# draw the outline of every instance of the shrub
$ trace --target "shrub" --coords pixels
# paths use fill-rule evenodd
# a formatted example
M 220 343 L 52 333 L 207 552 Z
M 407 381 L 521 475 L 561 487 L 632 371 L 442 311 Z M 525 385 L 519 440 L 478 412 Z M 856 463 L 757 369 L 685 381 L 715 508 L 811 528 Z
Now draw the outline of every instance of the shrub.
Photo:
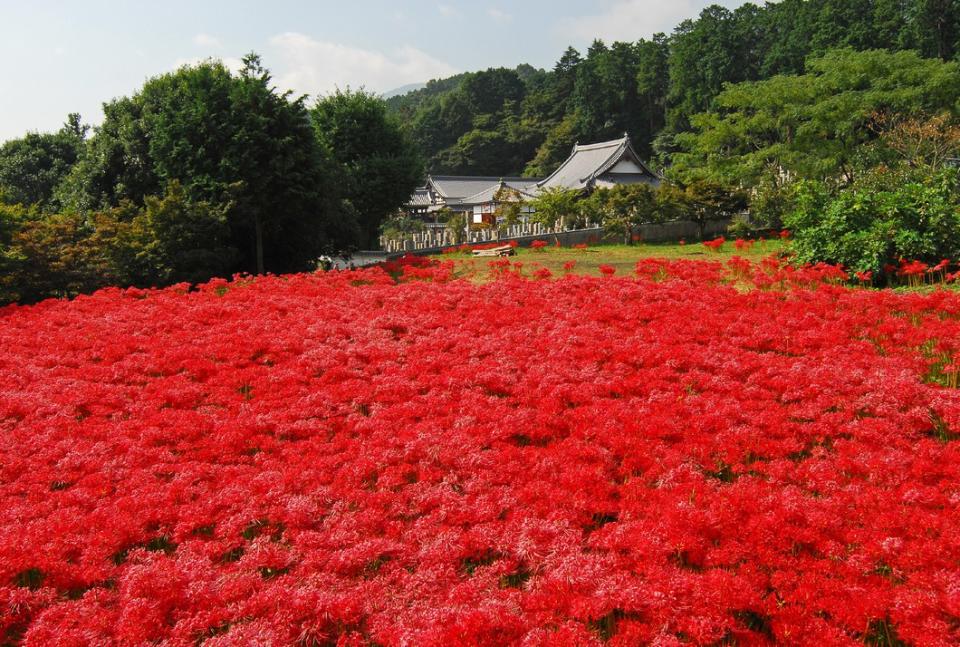
M 850 186 L 837 190 L 820 181 L 806 181 L 798 186 L 796 207 L 785 219 L 785 225 L 792 231 L 794 238 L 793 248 L 800 262 L 823 262 L 841 264 L 856 272 L 878 271 L 886 265 L 896 265 L 902 257 L 935 263 L 944 258 L 956 258 L 960 250 L 960 210 L 958 206 L 957 171 L 953 169 L 931 171 L 918 169 L 894 171 L 882 167 L 869 173 Z

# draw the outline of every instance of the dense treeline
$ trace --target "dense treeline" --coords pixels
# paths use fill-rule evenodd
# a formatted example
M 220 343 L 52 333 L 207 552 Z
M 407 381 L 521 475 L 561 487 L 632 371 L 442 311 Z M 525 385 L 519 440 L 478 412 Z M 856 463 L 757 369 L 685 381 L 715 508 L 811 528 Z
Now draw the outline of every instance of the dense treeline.
M 667 165 L 675 148 L 674 136 L 688 130 L 694 115 L 709 109 L 726 84 L 804 73 L 807 60 L 836 48 L 914 50 L 924 57 L 954 60 L 960 48 L 960 3 L 956 0 L 784 0 L 761 7 L 750 3 L 733 11 L 717 6 L 706 7 L 697 19 L 684 21 L 669 36 L 660 34 L 649 40 L 608 44 L 596 40 L 584 55 L 570 47 L 549 73 L 523 65 L 515 69 L 492 69 L 431 82 L 425 88 L 387 101 L 392 111 L 402 117 L 416 143 L 428 158 L 428 168 L 433 172 L 491 174 L 546 174 L 565 158 L 574 142 L 600 141 L 630 133 L 640 153 Z
M 381 99 L 363 92 L 337 92 L 308 106 L 305 98 L 275 91 L 258 57 L 250 54 L 238 75 L 213 60 L 150 79 L 136 94 L 104 104 L 105 121 L 89 136 L 76 114 L 55 134 L 31 134 L 0 146 L 0 302 L 79 294 L 107 285 L 159 286 L 184 281 L 195 282 L 238 272 L 288 272 L 312 268 L 320 256 L 369 244 L 377 235 L 381 220 L 400 207 L 423 176 L 423 164 L 417 151 Z

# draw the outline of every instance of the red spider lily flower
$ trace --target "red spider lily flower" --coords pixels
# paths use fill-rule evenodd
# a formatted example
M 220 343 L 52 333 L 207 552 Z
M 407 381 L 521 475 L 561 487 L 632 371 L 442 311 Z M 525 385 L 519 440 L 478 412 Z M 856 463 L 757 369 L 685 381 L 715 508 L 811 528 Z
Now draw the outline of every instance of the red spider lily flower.
M 929 267 L 926 263 L 918 260 L 908 261 L 901 259 L 901 264 L 897 271 L 899 275 L 908 276 L 919 276 L 924 274 L 928 271 Z
M 616 272 L 616 267 L 606 264 L 600 264 L 598 268 L 600 273 L 604 276 L 613 276 Z
M 726 241 L 726 239 L 722 236 L 715 239 L 708 241 L 702 242 L 703 246 L 714 252 L 718 252 L 722 248 Z
M 707 261 L 641 259 L 630 277 L 567 276 L 560 281 L 496 258 L 481 281 L 463 280 L 452 262 L 410 256 L 387 268 L 214 280 L 191 289 L 107 289 L 79 298 L 0 308 L 0 636 L 22 645 L 151 644 L 523 645 L 752 644 L 956 644 L 960 600 L 956 559 L 960 530 L 960 293 L 870 290 L 845 285 L 847 272 L 833 265 L 794 266 L 782 259 Z

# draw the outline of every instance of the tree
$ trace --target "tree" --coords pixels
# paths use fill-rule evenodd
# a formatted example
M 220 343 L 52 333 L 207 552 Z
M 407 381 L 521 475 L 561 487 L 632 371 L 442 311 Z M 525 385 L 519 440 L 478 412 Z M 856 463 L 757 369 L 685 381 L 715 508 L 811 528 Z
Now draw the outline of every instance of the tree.
M 520 192 L 504 184 L 496 193 L 494 197 L 494 201 L 496 205 L 495 214 L 496 222 L 502 222 L 508 226 L 513 226 L 520 222 L 526 202 Z
M 669 41 L 664 34 L 658 33 L 649 41 L 641 40 L 637 46 L 637 59 L 636 88 L 638 103 L 638 109 L 643 117 L 638 123 L 635 139 L 638 144 L 638 152 L 649 155 L 652 151 L 652 143 L 656 135 L 666 125 L 666 104 L 669 85 Z
M 187 201 L 225 207 L 233 245 L 240 253 L 234 270 L 283 272 L 308 269 L 315 258 L 334 247 L 352 243 L 351 212 L 341 205 L 324 151 L 314 134 L 303 99 L 275 91 L 256 54 L 244 58 L 244 69 L 235 77 L 218 61 L 208 61 L 150 79 L 136 95 L 104 104 L 105 118 L 58 193 L 69 207 L 81 210 L 108 209 L 126 200 L 142 208 L 148 196 L 162 195 L 170 181 L 180 181 Z
M 388 113 L 384 101 L 373 94 L 339 90 L 317 102 L 309 113 L 318 139 L 336 164 L 343 197 L 349 200 L 359 217 L 363 244 L 372 245 L 376 243 L 381 223 L 386 217 L 401 208 L 412 192 L 423 180 L 424 171 L 423 162 L 415 146 L 395 118 Z
M 874 122 L 878 114 L 895 113 L 899 114 L 953 112 L 960 101 L 960 65 L 922 58 L 913 52 L 892 53 L 882 50 L 858 52 L 845 48 L 808 61 L 806 74 L 777 76 L 768 80 L 730 85 L 716 99 L 717 109 L 697 115 L 692 120 L 694 131 L 676 136 L 682 151 L 674 156 L 674 175 L 688 181 L 699 178 L 722 183 L 755 186 L 763 181 L 780 182 L 794 178 L 832 179 L 849 184 L 864 164 L 865 146 L 877 138 Z
M 112 285 L 152 287 L 182 282 L 198 283 L 229 274 L 238 252 L 230 246 L 230 233 L 224 209 L 205 203 L 190 203 L 179 183 L 172 181 L 163 197 L 147 196 L 144 209 L 127 202 L 115 208 L 84 214 L 78 213 L 44 214 L 18 206 L 0 205 L 0 300 L 30 302 L 50 297 L 69 297 Z
M 560 188 L 549 188 L 540 192 L 529 204 L 534 212 L 530 219 L 548 227 L 567 226 L 577 215 L 577 201 L 580 195 L 578 191 Z
M 0 147 L 0 191 L 8 202 L 37 206 L 46 212 L 58 207 L 54 198 L 54 191 L 76 162 L 82 149 L 87 127 L 80 124 L 79 114 L 71 114 L 64 125 L 58 132 L 50 134 L 29 133 L 21 138 L 8 141 Z
M 20 287 L 17 280 L 17 269 L 22 258 L 13 243 L 16 235 L 30 215 L 30 211 L 27 207 L 5 203 L 0 193 L 0 304 L 16 301 L 20 296 Z
M 16 300 L 28 303 L 51 297 L 70 297 L 108 285 L 123 283 L 112 261 L 114 252 L 112 248 L 116 221 L 109 218 L 89 217 L 76 213 L 64 213 L 24 219 L 11 241 L 11 255 L 16 259 L 8 278 L 8 288 Z
M 746 196 L 741 192 L 710 181 L 698 180 L 683 188 L 681 192 L 673 191 L 669 198 L 685 212 L 688 218 L 694 221 L 698 228 L 698 239 L 703 241 L 707 225 L 711 222 L 728 220 L 746 208 Z
M 192 203 L 187 199 L 184 189 L 178 181 L 171 181 L 164 196 L 147 196 L 143 210 L 132 219 L 126 231 L 120 235 L 124 258 L 116 258 L 117 265 L 126 269 L 128 273 L 125 283 L 144 286 L 168 285 L 181 282 L 200 283 L 215 277 L 228 275 L 239 253 L 231 244 L 227 213 L 228 209 L 204 202 Z
M 660 203 L 658 199 L 658 189 L 648 184 L 643 183 L 628 185 L 618 185 L 608 189 L 598 189 L 587 199 L 595 203 L 595 210 L 601 214 L 602 222 L 607 233 L 622 235 L 625 244 L 633 244 L 636 231 L 639 226 L 659 222 L 661 217 Z
M 735 14 L 717 5 L 712 5 L 703 10 L 696 21 L 686 20 L 674 31 L 670 53 L 670 82 L 668 122 L 672 130 L 681 131 L 686 129 L 688 117 L 709 108 L 713 99 L 720 93 L 725 83 L 744 81 L 756 78 L 759 72 L 756 62 L 750 52 L 751 42 L 743 42 L 738 22 L 744 14 Z
M 960 36 L 960 3 L 956 0 L 914 0 L 914 19 L 918 27 L 921 52 L 929 56 L 936 56 L 945 61 L 952 60 L 957 52 L 958 40 Z
M 545 139 L 537 150 L 533 159 L 529 162 L 524 170 L 524 175 L 544 177 L 548 175 L 554 170 L 571 154 L 571 150 L 577 142 L 577 118 L 576 114 L 570 114 L 549 131 Z
M 936 170 L 946 167 L 960 152 L 960 123 L 948 114 L 944 113 L 927 118 L 898 115 L 877 115 L 874 120 L 876 129 L 879 135 L 879 146 L 891 154 L 883 156 L 896 164 L 905 165 L 911 168 L 925 168 Z

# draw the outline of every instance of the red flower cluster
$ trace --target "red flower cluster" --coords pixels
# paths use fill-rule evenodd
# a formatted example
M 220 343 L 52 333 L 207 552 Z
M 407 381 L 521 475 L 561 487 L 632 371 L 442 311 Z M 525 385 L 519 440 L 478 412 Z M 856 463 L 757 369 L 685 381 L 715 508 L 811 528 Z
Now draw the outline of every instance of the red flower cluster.
M 528 281 L 509 271 L 483 284 L 451 279 L 450 265 L 420 267 L 407 261 L 399 281 L 383 269 L 212 282 L 198 289 L 108 290 L 74 300 L 0 309 L 0 642 L 28 645 L 472 645 L 887 644 L 948 645 L 960 642 L 960 391 L 955 389 L 960 338 L 960 297 L 949 293 L 908 294 L 840 288 L 838 269 L 642 260 L 635 276 Z
M 898 274 L 905 276 L 922 276 L 928 271 L 929 267 L 926 263 L 918 260 L 909 261 L 901 260 L 901 264 L 897 271 Z
M 712 240 L 702 242 L 703 246 L 709 249 L 714 252 L 720 251 L 727 240 L 722 236 Z
M 533 240 L 530 244 L 531 249 L 536 250 L 542 250 L 549 245 L 548 241 L 540 239 L 536 239 L 538 240 Z

